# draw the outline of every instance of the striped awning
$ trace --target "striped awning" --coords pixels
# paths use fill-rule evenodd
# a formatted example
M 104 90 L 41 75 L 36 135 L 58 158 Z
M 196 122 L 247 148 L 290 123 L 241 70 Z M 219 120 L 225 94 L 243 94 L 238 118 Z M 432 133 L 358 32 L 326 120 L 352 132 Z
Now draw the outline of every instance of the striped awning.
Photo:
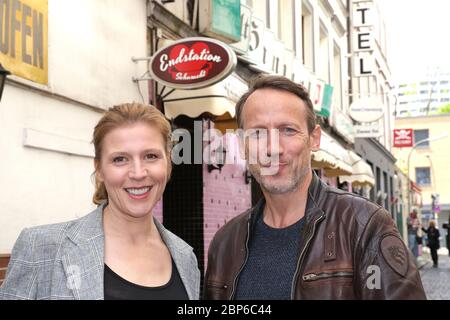
M 352 174 L 352 168 L 350 164 L 350 160 L 348 155 L 348 151 L 343 147 L 333 138 L 327 133 L 322 131 L 320 147 L 320 151 L 312 152 L 312 168 L 323 168 L 326 176 L 330 177 L 343 175 L 347 175 Z
M 360 157 L 353 151 L 349 151 L 349 156 L 351 161 L 352 167 L 352 174 L 347 176 L 340 176 L 340 180 L 347 182 L 355 186 L 364 186 L 366 185 L 371 186 L 375 186 L 375 181 L 373 173 L 371 166 Z
M 235 115 L 235 104 L 238 100 L 248 89 L 248 85 L 236 75 L 232 74 L 225 79 L 215 84 L 205 88 L 193 90 L 175 90 L 164 98 L 164 108 L 165 116 L 169 119 L 173 119 L 180 115 L 185 115 L 191 118 L 196 118 L 203 113 L 210 113 L 216 116 L 220 116 L 228 113 L 232 119 Z

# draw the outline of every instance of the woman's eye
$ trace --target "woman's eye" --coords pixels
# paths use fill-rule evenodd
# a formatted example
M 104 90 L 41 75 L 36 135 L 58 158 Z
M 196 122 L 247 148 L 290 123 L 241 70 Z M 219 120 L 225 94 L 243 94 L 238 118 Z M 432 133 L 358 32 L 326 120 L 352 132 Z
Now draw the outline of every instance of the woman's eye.
M 114 157 L 113 159 L 113 163 L 120 163 L 125 161 L 126 159 L 126 158 L 122 156 L 117 156 L 119 157 Z
M 148 154 L 145 156 L 145 159 L 152 160 L 156 159 L 159 157 L 155 154 L 152 153 Z

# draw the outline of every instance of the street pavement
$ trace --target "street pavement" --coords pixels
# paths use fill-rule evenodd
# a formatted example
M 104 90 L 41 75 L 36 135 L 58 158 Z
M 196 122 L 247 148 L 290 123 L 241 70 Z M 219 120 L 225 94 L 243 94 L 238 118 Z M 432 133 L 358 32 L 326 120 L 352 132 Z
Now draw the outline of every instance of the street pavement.
M 431 300 L 450 300 L 450 258 L 447 250 L 439 250 L 438 268 L 433 268 L 433 264 L 430 256 L 427 251 L 423 252 L 421 261 L 423 262 L 420 266 L 420 273 L 424 289 L 428 299 Z

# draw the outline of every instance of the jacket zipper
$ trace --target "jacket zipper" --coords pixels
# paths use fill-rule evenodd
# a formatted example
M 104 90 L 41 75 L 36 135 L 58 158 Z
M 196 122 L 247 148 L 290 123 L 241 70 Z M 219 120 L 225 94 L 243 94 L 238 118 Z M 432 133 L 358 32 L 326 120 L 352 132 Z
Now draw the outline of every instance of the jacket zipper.
M 234 299 L 234 296 L 236 288 L 236 282 L 239 276 L 247 262 L 249 253 L 248 245 L 250 229 L 250 219 L 247 224 L 247 235 L 245 244 L 246 252 L 245 260 L 244 261 L 235 277 L 233 283 L 232 291 L 229 299 L 232 300 Z
M 310 242 L 314 236 L 317 224 L 323 220 L 325 216 L 323 213 L 315 222 L 314 220 L 313 229 L 301 253 L 297 262 L 297 264 L 292 283 L 291 292 L 291 300 L 294 300 L 295 287 L 296 287 L 299 270 L 301 263 L 303 260 L 306 251 L 308 247 Z
M 313 273 L 312 273 L 305 275 L 301 278 L 305 281 L 313 281 L 323 279 L 338 277 L 353 277 L 353 272 L 336 272 L 328 273 L 325 272 L 317 274 Z

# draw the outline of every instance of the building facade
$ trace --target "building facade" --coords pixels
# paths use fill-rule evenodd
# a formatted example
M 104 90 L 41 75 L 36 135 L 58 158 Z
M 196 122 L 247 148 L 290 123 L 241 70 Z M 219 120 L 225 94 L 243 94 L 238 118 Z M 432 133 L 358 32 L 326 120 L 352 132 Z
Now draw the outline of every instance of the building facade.
M 372 112 L 371 108 L 364 110 L 364 104 L 371 105 L 378 115 L 371 119 L 364 119 L 354 122 L 355 138 L 354 148 L 357 154 L 367 161 L 373 172 L 376 185 L 369 191 L 369 198 L 387 209 L 395 220 L 397 215 L 396 196 L 397 191 L 395 182 L 396 176 L 396 160 L 392 154 L 392 143 L 394 124 L 395 97 L 388 62 L 385 33 L 386 33 L 383 15 L 377 1 L 361 1 L 355 0 L 350 2 L 349 14 L 350 18 L 350 32 L 349 43 L 351 55 L 351 82 L 349 94 L 351 104 L 350 109 L 362 102 L 363 107 L 358 110 Z
M 80 217 L 95 208 L 91 200 L 94 188 L 91 178 L 93 171 L 93 147 L 90 143 L 94 127 L 105 109 L 121 102 L 142 101 L 138 86 L 131 78 L 146 72 L 146 67 L 132 63 L 131 57 L 148 55 L 146 2 L 137 0 L 124 2 L 110 1 L 93 1 L 39 0 L 35 1 L 16 1 L 17 6 L 12 6 L 12 1 L 1 1 L 3 17 L 12 17 L 14 11 L 17 19 L 27 19 L 14 22 L 17 27 L 13 32 L 17 40 L 15 47 L 6 44 L 11 37 L 11 29 L 1 30 L 3 46 L 0 55 L 2 65 L 13 73 L 7 80 L 0 105 L 0 143 L 4 154 L 0 171 L 0 184 L 3 191 L 0 200 L 2 211 L 0 218 L 0 253 L 9 253 L 22 228 L 43 224 L 60 222 Z M 143 83 L 140 88 L 144 99 L 148 99 L 147 91 Z M 36 57 L 37 61 L 27 59 Z M 33 15 L 38 21 L 32 21 Z
M 396 128 L 401 129 L 413 129 L 413 143 L 415 144 L 420 141 L 426 140 L 415 147 L 413 151 L 412 147 L 394 148 L 394 153 L 398 161 L 398 166 L 405 174 L 409 174 L 410 179 L 422 190 L 421 195 L 422 203 L 417 203 L 414 198 L 410 200 L 412 205 L 410 209 L 419 208 L 421 212 L 422 224 L 427 228 L 429 220 L 437 220 L 439 228 L 442 228 L 442 224 L 449 222 L 450 202 L 450 190 L 448 183 L 450 176 L 450 166 L 448 159 L 450 156 L 448 147 L 450 138 L 448 137 L 450 122 L 450 115 L 439 115 L 419 117 L 401 118 L 396 118 Z M 444 239 L 446 232 L 442 232 L 441 246 L 446 246 Z
M 433 115 L 450 113 L 450 108 L 446 106 L 450 105 L 450 72 L 446 72 L 436 69 L 436 70 L 428 73 L 428 76 L 419 81 L 399 84 L 397 90 L 398 100 L 396 110 L 396 117 L 400 118 L 407 117 L 421 117 L 429 115 Z

